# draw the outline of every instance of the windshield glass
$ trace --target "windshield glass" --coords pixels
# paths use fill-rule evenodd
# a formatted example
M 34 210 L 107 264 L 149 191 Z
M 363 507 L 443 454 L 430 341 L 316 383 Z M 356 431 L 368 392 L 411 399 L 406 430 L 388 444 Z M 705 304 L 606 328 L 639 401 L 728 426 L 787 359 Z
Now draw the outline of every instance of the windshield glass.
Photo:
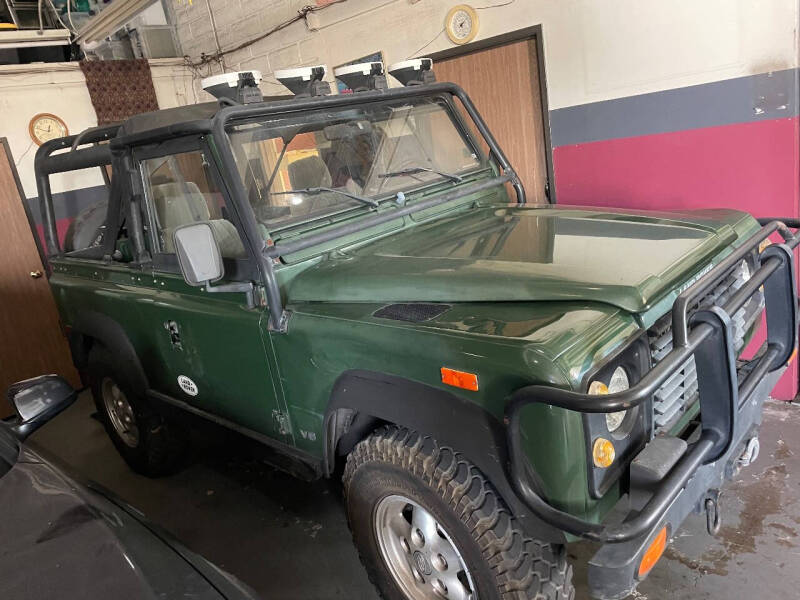
M 257 219 L 269 232 L 357 207 L 365 211 L 378 200 L 434 183 L 458 184 L 461 175 L 486 166 L 485 161 L 467 141 L 444 101 L 435 97 L 351 106 L 299 115 L 281 115 L 237 124 L 229 131 L 240 177 Z

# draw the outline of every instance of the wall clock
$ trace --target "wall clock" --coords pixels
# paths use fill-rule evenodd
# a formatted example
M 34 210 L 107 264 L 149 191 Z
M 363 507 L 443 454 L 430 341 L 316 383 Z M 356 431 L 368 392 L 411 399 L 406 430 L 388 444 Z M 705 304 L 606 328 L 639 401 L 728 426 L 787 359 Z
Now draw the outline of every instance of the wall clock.
M 469 6 L 463 4 L 452 7 L 447 14 L 445 21 L 445 28 L 448 36 L 453 43 L 458 44 L 465 44 L 473 40 L 476 36 L 478 32 L 479 24 L 478 16 L 476 10 Z
M 29 133 L 34 142 L 40 145 L 52 139 L 69 135 L 68 127 L 63 120 L 54 114 L 46 113 L 41 113 L 36 115 L 30 120 L 29 127 Z

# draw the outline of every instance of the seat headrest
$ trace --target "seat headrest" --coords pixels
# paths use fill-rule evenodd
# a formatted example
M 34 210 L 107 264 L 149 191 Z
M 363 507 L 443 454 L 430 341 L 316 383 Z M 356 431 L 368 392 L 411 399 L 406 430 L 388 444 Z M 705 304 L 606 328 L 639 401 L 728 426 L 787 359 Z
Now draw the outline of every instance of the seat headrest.
M 310 156 L 290 163 L 288 167 L 288 172 L 291 184 L 293 189 L 316 187 L 331 187 L 332 179 L 328 168 L 320 156 Z
M 191 222 L 206 221 L 210 220 L 210 213 L 205 197 L 194 182 L 179 183 L 171 182 L 152 186 L 153 199 L 161 228 L 171 228 Z

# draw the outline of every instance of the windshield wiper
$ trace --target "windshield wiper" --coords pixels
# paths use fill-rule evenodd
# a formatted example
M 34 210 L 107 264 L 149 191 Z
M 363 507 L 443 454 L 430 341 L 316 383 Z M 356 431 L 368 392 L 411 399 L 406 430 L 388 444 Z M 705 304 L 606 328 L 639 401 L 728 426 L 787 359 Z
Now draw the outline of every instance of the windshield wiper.
M 297 194 L 316 195 L 325 192 L 329 192 L 339 194 L 360 202 L 373 208 L 378 208 L 379 204 L 375 200 L 356 195 L 343 190 L 327 187 L 311 187 L 307 188 L 302 188 L 283 191 L 273 191 L 269 194 L 283 195 L 290 194 Z
M 437 174 L 456 183 L 460 183 L 464 180 L 462 177 L 457 175 L 430 168 L 419 166 L 401 170 L 379 174 L 378 177 L 383 178 L 412 175 L 425 172 Z

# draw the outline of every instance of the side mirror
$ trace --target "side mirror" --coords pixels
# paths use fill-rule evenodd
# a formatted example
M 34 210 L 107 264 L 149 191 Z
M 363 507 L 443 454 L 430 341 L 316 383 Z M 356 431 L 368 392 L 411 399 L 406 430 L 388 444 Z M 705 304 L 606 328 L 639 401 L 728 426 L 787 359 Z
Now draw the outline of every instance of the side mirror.
M 10 429 L 18 439 L 23 440 L 40 427 L 72 404 L 77 397 L 77 392 L 64 378 L 56 375 L 44 375 L 13 384 L 8 390 L 7 395 L 10 402 L 16 411 L 18 419 L 9 421 Z
M 175 228 L 173 235 L 174 245 L 182 274 L 187 284 L 194 286 L 206 286 L 210 283 L 220 280 L 224 274 L 224 266 L 219 246 L 210 224 L 206 222 L 197 222 Z

